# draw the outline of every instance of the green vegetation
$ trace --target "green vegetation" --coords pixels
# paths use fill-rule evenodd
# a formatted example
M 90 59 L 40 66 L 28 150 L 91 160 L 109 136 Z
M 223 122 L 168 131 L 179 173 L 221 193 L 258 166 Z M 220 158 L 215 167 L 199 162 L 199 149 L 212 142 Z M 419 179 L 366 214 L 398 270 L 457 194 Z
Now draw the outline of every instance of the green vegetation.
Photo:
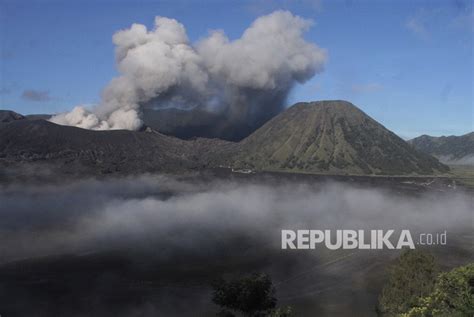
M 474 263 L 454 269 L 449 272 L 440 274 L 437 279 L 433 292 L 429 295 L 424 297 L 419 300 L 419 304 L 408 311 L 408 313 L 400 315 L 403 317 L 445 317 L 443 316 L 457 317 L 474 316 Z
M 216 315 L 222 317 L 244 316 L 253 317 L 286 317 L 291 315 L 291 308 L 276 308 L 277 300 L 274 295 L 275 291 L 271 280 L 267 274 L 255 274 L 254 275 L 230 281 L 226 281 L 221 279 L 215 282 L 213 286 L 214 290 L 212 299 L 215 304 L 219 305 L 223 309 Z
M 432 291 L 434 287 L 436 277 L 439 271 L 434 259 L 431 255 L 425 252 L 412 250 L 409 250 L 404 252 L 393 266 L 389 269 L 389 280 L 387 285 L 385 286 L 379 299 L 379 311 L 385 316 L 397 316 L 402 313 L 406 312 L 419 304 L 419 298 L 429 295 Z
M 470 165 L 451 165 L 450 168 L 450 177 L 451 177 L 457 182 L 472 189 L 474 189 L 474 165 L 468 166 Z
M 474 316 L 474 263 L 454 269 L 449 272 L 439 273 L 434 257 L 425 252 L 411 250 L 403 253 L 390 270 L 389 280 L 383 290 L 379 300 L 378 313 L 382 316 L 405 317 L 463 317 Z

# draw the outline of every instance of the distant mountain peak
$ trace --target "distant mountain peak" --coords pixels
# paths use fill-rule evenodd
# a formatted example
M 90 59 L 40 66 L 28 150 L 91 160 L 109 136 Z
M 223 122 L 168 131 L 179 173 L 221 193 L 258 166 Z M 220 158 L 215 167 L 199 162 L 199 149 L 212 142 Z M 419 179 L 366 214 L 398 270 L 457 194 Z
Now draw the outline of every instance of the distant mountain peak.
M 453 136 L 455 135 L 436 137 L 427 135 L 423 135 L 408 141 L 411 144 L 418 150 L 420 151 L 436 157 L 441 161 L 448 164 L 459 165 L 474 165 L 474 132 L 471 132 L 464 135 L 458 136 Z
M 22 115 L 10 110 L 0 110 L 0 123 L 5 123 L 14 121 L 18 120 L 22 120 L 26 118 Z

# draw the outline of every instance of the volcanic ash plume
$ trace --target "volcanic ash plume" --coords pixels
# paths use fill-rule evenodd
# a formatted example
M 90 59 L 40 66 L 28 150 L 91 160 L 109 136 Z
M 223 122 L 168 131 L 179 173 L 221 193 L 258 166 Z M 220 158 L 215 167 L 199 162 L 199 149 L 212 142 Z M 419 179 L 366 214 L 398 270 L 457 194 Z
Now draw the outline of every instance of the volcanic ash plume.
M 221 31 L 214 31 L 194 45 L 190 43 L 183 25 L 176 20 L 163 17 L 155 17 L 155 28 L 149 31 L 143 24 L 134 24 L 128 29 L 119 31 L 113 36 L 118 70 L 121 75 L 113 79 L 103 91 L 100 104 L 89 110 L 82 106 L 77 106 L 70 112 L 54 116 L 51 121 L 60 124 L 98 130 L 117 129 L 135 130 L 141 126 L 140 111 L 142 107 L 162 108 L 169 107 L 188 109 L 198 107 L 221 114 L 228 121 L 251 125 L 271 117 L 281 110 L 289 92 L 296 82 L 301 84 L 322 70 L 326 57 L 325 51 L 304 40 L 303 34 L 311 25 L 311 21 L 293 15 L 286 11 L 279 11 L 257 18 L 240 38 L 232 41 Z

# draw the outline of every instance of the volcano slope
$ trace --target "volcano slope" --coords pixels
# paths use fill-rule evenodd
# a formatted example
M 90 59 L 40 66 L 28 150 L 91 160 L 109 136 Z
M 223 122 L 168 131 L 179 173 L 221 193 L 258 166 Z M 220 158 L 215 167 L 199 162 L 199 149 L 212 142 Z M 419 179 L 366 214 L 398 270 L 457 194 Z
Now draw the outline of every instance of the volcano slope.
M 347 101 L 321 101 L 306 103 L 298 103 L 272 119 L 240 143 L 239 151 L 231 165 L 255 169 L 292 171 L 297 172 L 321 172 L 341 174 L 430 174 L 442 172 L 446 172 L 448 168 L 429 155 L 420 153 L 392 132 Z
M 21 120 L 25 119 L 25 117 L 13 111 L 7 110 L 0 110 L 0 123 L 5 123 L 17 120 Z
M 140 131 L 117 130 L 109 131 L 94 131 L 74 127 L 58 125 L 44 120 L 18 120 L 0 125 L 0 177 L 8 173 L 9 168 L 32 169 L 36 167 L 51 169 L 52 173 L 76 175 L 133 174 L 161 172 L 174 173 L 206 168 L 205 163 L 211 161 L 208 156 L 215 152 L 208 148 L 217 149 L 226 141 L 202 139 L 190 141 L 186 141 L 166 136 L 152 130 Z M 222 149 L 226 148 L 223 144 Z

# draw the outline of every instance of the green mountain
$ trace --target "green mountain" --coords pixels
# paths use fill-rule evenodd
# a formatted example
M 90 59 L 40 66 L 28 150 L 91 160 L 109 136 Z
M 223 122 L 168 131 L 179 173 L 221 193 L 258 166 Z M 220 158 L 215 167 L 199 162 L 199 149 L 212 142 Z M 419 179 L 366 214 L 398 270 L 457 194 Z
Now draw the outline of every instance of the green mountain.
M 281 170 L 299 172 L 317 172 L 359 174 L 429 174 L 448 171 L 447 167 L 432 157 L 417 151 L 403 140 L 370 117 L 352 104 L 346 101 L 318 101 L 320 102 L 298 103 L 276 116 L 240 143 L 239 151 L 232 162 L 234 166 L 245 168 L 269 170 Z
M 416 149 L 423 152 L 434 156 L 444 163 L 456 165 L 474 165 L 474 132 L 473 132 L 460 136 L 447 136 L 435 137 L 424 135 L 413 139 L 409 141 Z

